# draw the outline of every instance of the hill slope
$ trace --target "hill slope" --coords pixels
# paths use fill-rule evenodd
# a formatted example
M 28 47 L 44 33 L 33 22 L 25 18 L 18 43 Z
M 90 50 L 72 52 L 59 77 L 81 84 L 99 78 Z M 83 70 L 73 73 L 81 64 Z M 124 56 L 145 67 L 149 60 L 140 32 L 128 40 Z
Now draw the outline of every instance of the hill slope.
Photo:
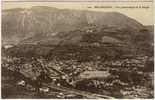
M 132 19 L 122 14 L 115 12 L 102 12 L 84 11 L 60 9 L 50 7 L 40 6 L 35 6 L 29 9 L 22 9 L 20 8 L 5 10 L 2 11 L 2 43 L 5 44 L 12 43 L 12 44 L 16 43 L 20 43 L 21 41 L 28 42 L 26 41 L 35 42 L 37 41 L 42 42 L 46 42 L 51 41 L 52 43 L 56 43 L 60 41 L 62 40 L 60 39 L 66 38 L 68 32 L 73 35 L 75 30 L 81 30 L 86 29 L 84 28 L 90 25 L 90 24 L 95 25 L 99 28 L 100 28 L 104 27 L 102 26 L 115 27 L 119 29 L 123 28 L 128 29 L 134 31 L 143 28 L 143 25 Z M 76 34 L 72 40 L 77 39 L 78 42 L 81 35 L 77 34 Z M 61 37 L 57 37 L 57 36 L 63 34 L 63 36 Z M 66 34 L 64 37 L 64 33 Z

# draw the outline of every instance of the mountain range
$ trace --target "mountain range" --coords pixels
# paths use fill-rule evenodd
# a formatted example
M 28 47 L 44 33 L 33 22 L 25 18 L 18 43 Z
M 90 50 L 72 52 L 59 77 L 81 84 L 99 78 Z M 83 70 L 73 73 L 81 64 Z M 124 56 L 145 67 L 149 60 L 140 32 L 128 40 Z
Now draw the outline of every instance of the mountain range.
M 116 35 L 114 34 L 123 35 L 119 37 L 125 37 L 129 35 L 131 36 L 133 34 L 130 34 L 122 33 L 127 30 L 131 33 L 137 33 L 139 30 L 144 28 L 144 26 L 140 23 L 133 19 L 127 16 L 117 12 L 100 12 L 92 11 L 80 10 L 60 9 L 44 6 L 34 6 L 30 8 L 18 8 L 3 10 L 2 13 L 2 44 L 9 44 L 36 43 L 57 44 L 64 40 L 67 40 L 66 43 L 75 43 L 80 42 L 83 36 L 83 34 L 94 32 L 95 34 L 94 30 L 97 30 L 96 33 L 100 33 L 103 36 L 108 34 L 108 37 L 110 34 L 110 39 L 113 38 L 117 38 L 112 34 Z M 117 34 L 120 33 L 121 31 L 121 34 Z

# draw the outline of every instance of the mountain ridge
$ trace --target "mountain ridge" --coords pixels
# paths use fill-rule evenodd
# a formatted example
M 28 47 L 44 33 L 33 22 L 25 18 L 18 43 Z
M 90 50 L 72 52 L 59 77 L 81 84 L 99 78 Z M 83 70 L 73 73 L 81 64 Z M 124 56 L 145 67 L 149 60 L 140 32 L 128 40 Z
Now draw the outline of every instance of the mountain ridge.
M 19 43 L 24 40 L 40 35 L 40 38 L 45 36 L 46 35 L 51 35 L 51 39 L 53 38 L 52 34 L 56 33 L 58 34 L 64 32 L 71 32 L 77 30 L 83 30 L 83 29 L 91 24 L 96 25 L 96 27 L 100 27 L 102 28 L 104 26 L 120 28 L 125 28 L 134 31 L 138 30 L 144 27 L 143 26 L 143 25 L 135 20 L 117 12 L 101 12 L 81 10 L 60 9 L 52 7 L 42 6 L 35 6 L 28 9 L 17 8 L 8 10 L 3 10 L 2 13 L 2 41 L 3 41 L 7 42 L 8 40 L 17 43 L 15 42 Z

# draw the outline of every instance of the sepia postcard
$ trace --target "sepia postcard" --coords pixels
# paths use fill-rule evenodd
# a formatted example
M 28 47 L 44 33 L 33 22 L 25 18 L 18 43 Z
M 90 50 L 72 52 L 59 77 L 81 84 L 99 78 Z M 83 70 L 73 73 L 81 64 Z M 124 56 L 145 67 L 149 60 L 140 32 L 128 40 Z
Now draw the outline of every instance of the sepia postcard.
M 1 0 L 1 20 L 2 18 L 1 27 L 1 98 L 4 99 L 154 99 L 154 39 L 153 0 Z

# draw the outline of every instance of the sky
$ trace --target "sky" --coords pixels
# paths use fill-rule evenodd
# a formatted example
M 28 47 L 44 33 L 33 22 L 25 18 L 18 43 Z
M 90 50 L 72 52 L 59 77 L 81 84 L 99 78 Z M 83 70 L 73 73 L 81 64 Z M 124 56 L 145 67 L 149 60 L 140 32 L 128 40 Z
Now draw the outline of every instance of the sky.
M 2 9 L 22 8 L 31 8 L 33 6 L 44 6 L 55 7 L 61 9 L 69 9 L 86 10 L 98 11 L 105 12 L 119 12 L 124 14 L 136 20 L 142 24 L 145 25 L 153 25 L 153 3 L 151 2 L 2 2 Z

